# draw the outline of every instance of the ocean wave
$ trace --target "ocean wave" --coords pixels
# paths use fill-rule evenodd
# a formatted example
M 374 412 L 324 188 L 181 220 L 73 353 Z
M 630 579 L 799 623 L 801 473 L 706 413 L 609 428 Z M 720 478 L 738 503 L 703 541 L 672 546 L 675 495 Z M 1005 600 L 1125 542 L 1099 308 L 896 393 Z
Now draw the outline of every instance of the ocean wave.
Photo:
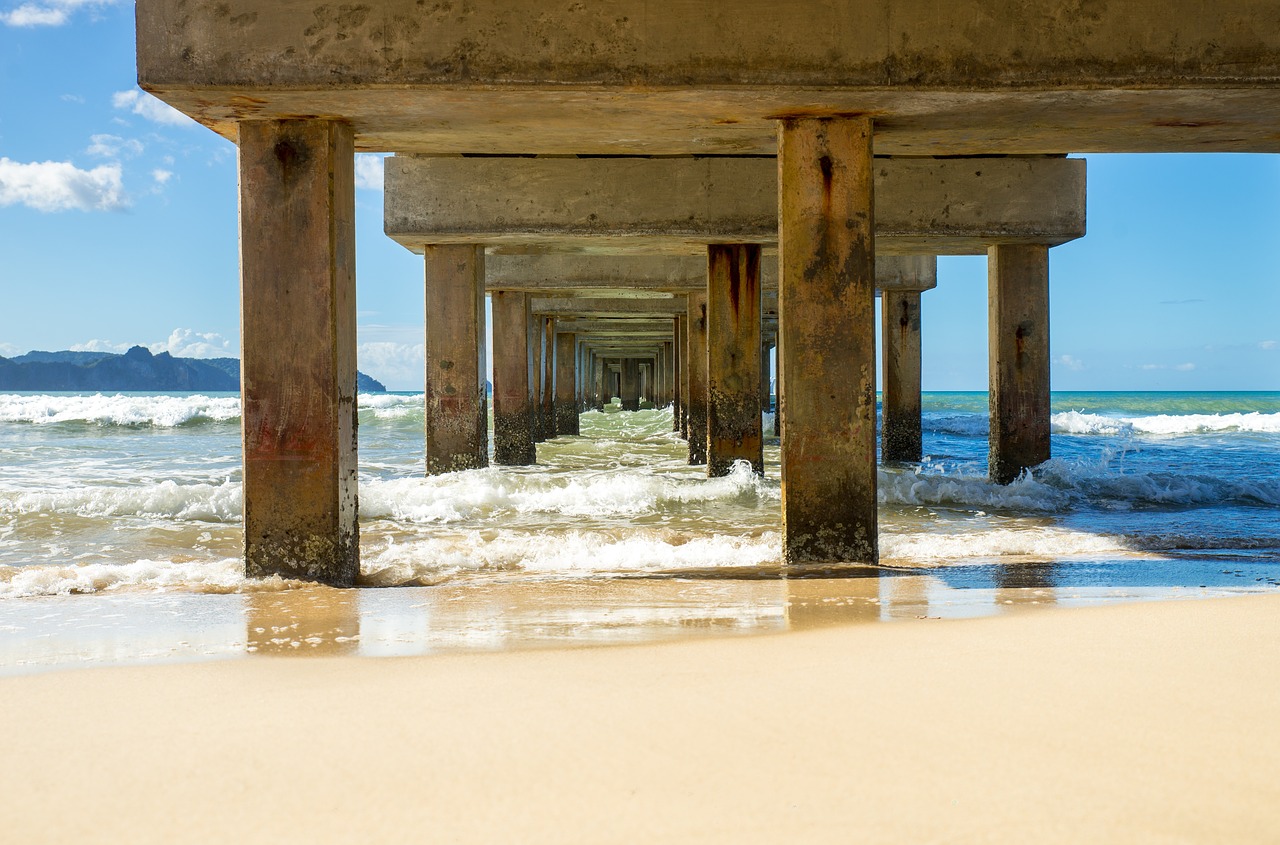
M 933 474 L 922 470 L 910 471 L 882 470 L 878 473 L 878 497 L 882 504 L 955 507 L 959 506 L 1037 512 L 1054 512 L 1068 509 L 1073 499 L 1070 492 L 1045 482 L 1030 473 L 1026 473 L 1008 485 L 996 484 L 984 476 Z
M 107 518 L 131 516 L 214 522 L 240 522 L 242 511 L 242 487 L 240 483 L 228 481 L 218 485 L 204 483 L 179 485 L 170 479 L 153 484 L 124 486 L 91 485 L 35 491 L 0 492 L 0 513 L 34 514 L 39 513 L 54 513 L 96 518 Z
M 184 562 L 145 559 L 128 563 L 50 564 L 17 567 L 0 564 L 0 598 L 19 598 L 112 592 L 181 590 L 188 592 L 225 593 L 281 590 L 301 583 L 279 578 L 249 579 L 244 575 L 244 563 L 236 557 L 216 561 Z
M 182 396 L 160 395 L 32 395 L 0 394 L 0 422 L 37 424 L 82 424 L 104 426 L 171 428 L 203 423 L 239 423 L 241 415 L 241 402 L 238 396 L 211 397 L 201 394 Z M 423 395 L 362 394 L 357 398 L 360 409 L 367 410 L 380 420 L 422 414 Z
M 956 534 L 945 534 L 926 532 L 903 535 L 881 534 L 880 545 L 882 562 L 889 563 L 895 562 L 939 564 L 976 558 L 1029 557 L 1052 559 L 1105 555 L 1131 555 L 1134 551 L 1131 544 L 1123 538 L 1053 527 L 1038 527 L 1033 530 L 1022 528 L 1000 528 Z
M 1223 432 L 1280 433 L 1280 413 L 1239 413 L 1174 415 L 1166 414 L 1143 416 L 1119 417 L 1071 411 L 1052 415 L 1052 423 L 1054 432 L 1078 435 L 1101 435 L 1118 436 L 1138 434 L 1171 436 L 1219 433 Z

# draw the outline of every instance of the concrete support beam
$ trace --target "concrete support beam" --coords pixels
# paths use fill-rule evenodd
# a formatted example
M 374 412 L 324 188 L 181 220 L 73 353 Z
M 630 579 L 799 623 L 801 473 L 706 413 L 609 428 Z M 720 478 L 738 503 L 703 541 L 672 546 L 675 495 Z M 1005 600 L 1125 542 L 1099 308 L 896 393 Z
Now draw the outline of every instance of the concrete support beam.
M 691 465 L 707 464 L 708 428 L 708 372 L 708 300 L 706 292 L 690 294 L 688 298 L 687 332 L 688 356 L 688 393 L 686 438 L 688 442 L 688 460 Z
M 426 309 L 426 405 L 425 414 L 427 474 L 431 475 L 488 467 L 485 314 L 484 291 L 484 251 L 479 247 L 455 244 L 428 246 L 424 251 Z
M 595 410 L 603 410 L 603 406 L 612 400 L 607 391 L 607 381 L 605 377 L 605 367 L 603 359 L 597 354 L 593 354 L 593 377 L 595 404 Z
M 881 455 L 884 463 L 905 462 L 919 462 L 922 457 L 921 393 L 921 354 L 920 291 L 882 291 L 882 339 L 883 377 Z
M 555 344 L 555 321 L 553 317 L 543 317 L 539 319 L 543 355 L 541 379 L 541 392 L 539 408 L 540 432 L 543 440 L 552 439 L 557 435 L 555 420 L 555 396 L 554 392 L 556 351 Z
M 760 351 L 760 375 L 759 388 L 760 402 L 762 413 L 772 410 L 771 405 L 772 399 L 770 378 L 771 374 L 771 357 L 772 343 L 766 342 L 761 344 Z
M 672 340 L 663 343 L 664 374 L 663 372 L 664 387 L 663 406 L 674 406 L 676 395 L 675 345 Z
M 641 388 L 640 381 L 640 361 L 636 358 L 623 358 L 621 362 L 620 396 L 622 411 L 639 411 L 640 392 Z
M 245 559 L 246 573 L 252 577 L 284 576 L 348 587 L 359 574 L 359 532 L 357 520 L 356 343 L 354 236 L 354 147 L 351 127 L 330 120 L 246 121 L 239 129 L 241 284 Z
M 492 249 L 531 252 L 578 251 L 701 254 L 708 242 L 778 244 L 778 192 L 775 160 L 757 157 L 567 159 L 563 158 L 394 156 L 385 161 L 384 229 L 389 236 L 415 251 L 424 243 L 484 243 Z M 1037 157 L 961 159 L 879 159 L 874 163 L 877 247 L 881 254 L 984 254 L 990 245 L 1014 243 L 1061 244 L 1085 233 L 1085 162 L 1081 159 Z
M 672 346 L 673 365 L 674 369 L 672 378 L 673 398 L 673 432 L 682 432 L 684 411 L 683 381 L 684 377 L 684 366 L 682 357 L 684 353 L 684 327 L 687 317 L 687 310 L 685 316 L 677 316 L 674 321 L 674 336 Z
M 576 336 L 571 333 L 557 331 L 555 335 L 556 355 L 554 411 L 555 415 L 555 427 L 557 435 L 578 435 L 580 431 L 576 394 Z
M 682 297 L 672 296 L 656 296 L 616 298 L 569 296 L 555 297 L 535 297 L 532 301 L 532 307 L 535 313 L 560 317 L 619 317 L 626 318 L 671 316 L 684 313 L 687 306 Z
M 761 248 L 757 245 L 708 245 L 708 411 L 708 475 L 712 477 L 728 475 L 736 461 L 746 460 L 759 475 L 764 472 L 762 420 L 759 394 L 760 304 L 759 272 Z
M 876 253 L 873 194 L 872 121 L 867 117 L 829 119 L 800 118 L 780 120 L 778 165 L 781 190 L 780 362 L 786 389 L 781 401 L 787 418 L 782 438 L 783 548 L 787 565 L 858 563 L 873 564 L 878 560 L 875 395 L 874 257 Z
M 543 423 L 541 402 L 542 390 L 544 343 L 542 335 L 542 319 L 529 310 L 528 316 L 528 336 L 530 347 L 531 370 L 530 377 L 530 399 L 534 444 L 546 440 L 545 427 Z M 489 259 L 486 255 L 486 266 Z
M 684 318 L 678 321 L 680 328 L 677 334 L 677 342 L 680 346 L 681 372 L 680 388 L 682 397 L 679 434 L 687 441 L 688 437 L 690 392 L 690 325 L 690 318 L 687 313 Z
M 494 460 L 497 465 L 519 466 L 535 464 L 534 417 L 531 382 L 533 367 L 532 345 L 529 336 L 529 297 L 523 292 L 499 291 L 492 294 L 494 372 L 493 387 L 494 439 Z
M 989 469 L 992 480 L 1003 485 L 1014 480 L 1024 471 L 1050 459 L 1050 353 L 1048 277 L 1048 249 L 1042 246 L 994 247 L 988 255 L 990 424 Z

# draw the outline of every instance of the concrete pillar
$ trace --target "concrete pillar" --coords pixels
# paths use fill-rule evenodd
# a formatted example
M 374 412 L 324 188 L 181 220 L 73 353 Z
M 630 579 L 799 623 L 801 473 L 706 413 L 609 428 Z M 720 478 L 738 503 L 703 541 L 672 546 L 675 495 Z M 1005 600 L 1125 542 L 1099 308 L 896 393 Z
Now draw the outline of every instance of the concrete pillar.
M 760 349 L 760 369 L 759 392 L 761 409 L 762 413 L 770 411 L 772 398 L 770 386 L 770 355 L 772 346 L 768 343 L 762 343 Z
M 359 533 L 357 519 L 357 450 L 354 192 L 354 144 L 351 126 L 333 120 L 244 121 L 239 124 L 239 181 L 242 306 L 243 488 L 246 574 L 252 577 L 282 576 L 345 586 L 353 584 L 359 572 Z
M 707 376 L 707 296 L 705 292 L 693 292 L 688 297 L 687 337 L 688 341 L 688 368 L 689 372 L 687 414 L 688 463 L 692 465 L 706 464 L 707 460 L 707 401 L 708 397 Z
M 428 245 L 424 253 L 426 308 L 426 462 L 428 475 L 488 467 L 487 398 L 485 394 L 484 249 L 473 245 Z
M 674 338 L 672 346 L 674 371 L 672 383 L 674 392 L 673 407 L 673 431 L 683 435 L 684 403 L 684 388 L 682 382 L 684 378 L 684 366 L 682 357 L 684 353 L 684 326 L 686 322 L 686 317 L 677 316 L 674 320 Z
M 632 358 L 625 358 L 621 360 L 620 385 L 619 392 L 622 410 L 627 411 L 639 411 L 640 387 L 640 363 L 638 359 Z
M 533 435 L 535 444 L 546 440 L 541 405 L 544 345 L 542 339 L 542 319 L 530 310 L 528 314 L 528 330 L 527 334 L 530 350 L 531 371 L 530 376 L 530 400 Z
M 756 473 L 763 473 L 763 436 L 759 390 L 760 308 L 760 245 L 708 245 L 707 343 L 708 425 L 707 466 L 710 477 L 727 475 L 736 460 L 748 461 Z
M 881 294 L 882 306 L 882 347 L 883 369 L 881 455 L 884 462 L 919 462 L 922 458 L 921 407 L 921 356 L 920 291 L 884 289 Z
M 665 386 L 664 405 L 674 406 L 676 397 L 674 343 L 667 341 L 664 345 L 664 359 L 665 363 L 664 378 Z
M 555 333 L 556 351 L 555 427 L 557 435 L 578 435 L 580 431 L 576 392 L 576 335 L 572 333 Z
M 781 438 L 783 430 L 784 404 L 783 400 L 784 386 L 782 360 L 783 362 L 783 342 L 780 324 L 775 346 L 775 359 L 774 368 L 775 376 L 774 393 L 774 419 L 773 436 Z
M 872 120 L 867 117 L 790 118 L 779 121 L 780 265 L 780 357 L 785 386 L 782 403 L 787 419 L 782 441 L 783 551 L 787 564 L 872 563 L 878 562 L 875 403 L 874 241 Z
M 534 427 L 534 411 L 530 381 L 532 373 L 532 347 L 529 341 L 529 297 L 523 292 L 496 291 L 492 294 L 494 373 L 493 396 L 494 428 L 494 460 L 497 465 L 514 466 L 535 464 Z
M 603 410 L 604 404 L 610 399 L 607 395 L 606 381 L 604 377 L 605 369 L 604 360 L 598 355 L 592 354 L 592 373 L 595 410 Z
M 554 438 L 557 433 L 555 421 L 554 396 L 556 351 L 555 346 L 555 325 L 554 318 L 545 316 L 540 319 L 541 325 L 540 331 L 543 350 L 541 381 L 540 416 L 541 432 L 544 440 Z
M 1003 485 L 1016 479 L 1022 471 L 1050 459 L 1050 366 L 1048 275 L 1048 247 L 1041 245 L 1009 245 L 992 247 L 988 252 L 990 429 L 989 452 L 990 478 Z

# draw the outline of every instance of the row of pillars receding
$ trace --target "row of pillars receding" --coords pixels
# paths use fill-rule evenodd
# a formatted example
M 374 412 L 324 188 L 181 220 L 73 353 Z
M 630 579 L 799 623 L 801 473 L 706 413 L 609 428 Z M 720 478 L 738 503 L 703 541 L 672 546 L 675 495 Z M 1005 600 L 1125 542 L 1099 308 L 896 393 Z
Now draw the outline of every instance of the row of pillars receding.
M 275 574 L 350 585 L 358 573 L 353 132 L 345 123 L 324 120 L 244 121 L 240 129 L 246 564 L 250 576 Z M 776 341 L 781 446 L 783 553 L 789 567 L 871 564 L 878 562 L 874 298 L 876 290 L 871 119 L 848 117 L 779 120 L 779 317 Z M 688 438 L 690 463 L 707 463 L 709 475 L 723 474 L 740 459 L 763 471 L 762 394 L 768 394 L 761 329 L 760 245 L 710 244 L 706 290 L 687 294 L 687 312 L 674 317 L 672 338 L 649 353 L 595 347 L 532 310 L 526 293 L 493 292 L 495 462 L 508 466 L 531 463 L 538 440 L 578 432 L 579 412 L 618 394 L 625 408 L 638 408 L 641 395 L 675 408 L 674 426 Z M 487 466 L 488 459 L 484 326 L 484 247 L 476 244 L 426 245 L 426 431 L 429 474 Z M 989 249 L 991 476 L 1002 483 L 1049 457 L 1047 246 L 996 245 Z M 885 395 L 883 453 L 888 461 L 920 458 L 919 292 L 884 292 Z

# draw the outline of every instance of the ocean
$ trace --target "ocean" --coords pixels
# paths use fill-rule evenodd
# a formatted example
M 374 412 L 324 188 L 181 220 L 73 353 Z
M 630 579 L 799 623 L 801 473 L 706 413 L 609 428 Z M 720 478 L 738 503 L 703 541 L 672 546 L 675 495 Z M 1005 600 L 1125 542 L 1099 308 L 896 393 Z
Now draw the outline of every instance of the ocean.
M 259 652 L 407 654 L 449 650 L 621 642 L 709 633 L 755 633 L 814 624 L 992 614 L 1026 606 L 1233 594 L 1280 588 L 1280 393 L 1054 393 L 1052 461 L 1003 488 L 986 481 L 986 393 L 925 393 L 923 463 L 879 470 L 882 568 L 863 578 L 809 582 L 776 578 L 781 556 L 779 456 L 776 438 L 767 445 L 764 478 L 741 466 L 727 478 L 707 479 L 704 467 L 687 466 L 685 443 L 671 432 L 671 409 L 584 413 L 580 435 L 538 444 L 538 465 L 424 477 L 422 394 L 360 396 L 361 586 L 378 589 L 340 591 L 273 579 L 247 580 L 242 573 L 239 399 L 235 394 L 0 394 L 0 673 L 83 664 L 234 657 Z

